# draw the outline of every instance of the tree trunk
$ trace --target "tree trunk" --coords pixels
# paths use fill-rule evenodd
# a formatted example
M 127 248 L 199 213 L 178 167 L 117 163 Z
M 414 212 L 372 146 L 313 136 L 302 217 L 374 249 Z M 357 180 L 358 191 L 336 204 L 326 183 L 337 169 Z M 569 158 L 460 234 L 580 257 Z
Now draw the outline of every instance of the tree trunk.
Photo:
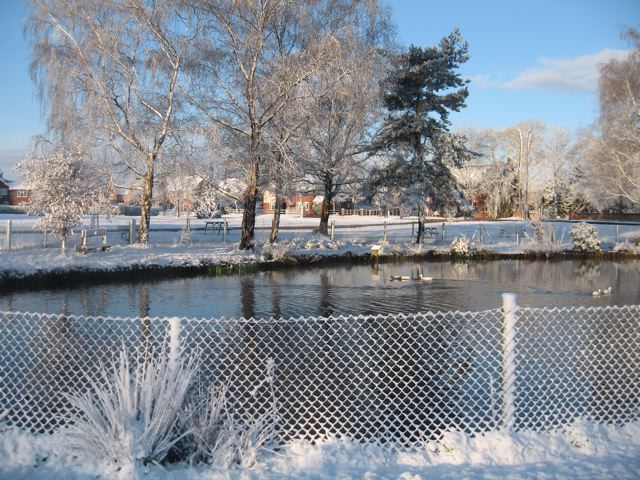
M 279 230 L 280 218 L 281 214 L 282 196 L 278 187 L 275 193 L 275 209 L 273 215 L 270 237 L 269 242 L 273 244 L 277 241 Z
M 149 154 L 147 162 L 147 170 L 143 179 L 144 182 L 141 203 L 141 211 L 139 237 L 139 243 L 145 244 L 145 245 L 149 243 L 149 234 L 150 218 L 151 204 L 153 192 L 154 176 L 154 157 Z
M 330 211 L 332 196 L 332 189 L 333 185 L 332 178 L 328 176 L 325 176 L 324 183 L 324 196 L 322 204 L 320 220 L 319 229 L 319 233 L 323 235 L 328 235 L 328 223 Z
M 259 156 L 253 156 L 247 183 L 247 188 L 245 192 L 243 218 L 241 228 L 241 239 L 239 247 L 242 250 L 247 250 L 253 248 L 253 244 L 255 224 L 257 193 L 257 185 L 259 170 Z
M 417 230 L 416 243 L 420 245 L 423 241 L 424 231 L 424 217 L 422 214 L 422 210 L 423 209 L 419 208 L 418 219 L 418 226 Z

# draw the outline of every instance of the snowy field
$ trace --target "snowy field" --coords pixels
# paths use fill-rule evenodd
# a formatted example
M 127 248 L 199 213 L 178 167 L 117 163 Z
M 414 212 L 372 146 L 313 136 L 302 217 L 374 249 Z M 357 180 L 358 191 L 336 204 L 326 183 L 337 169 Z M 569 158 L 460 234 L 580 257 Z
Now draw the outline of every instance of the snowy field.
M 370 253 L 371 245 L 383 243 L 386 237 L 385 253 L 417 253 L 423 248 L 448 252 L 452 241 L 461 236 L 467 237 L 475 248 L 481 248 L 497 253 L 521 253 L 525 251 L 560 251 L 572 247 L 568 222 L 550 222 L 545 224 L 546 235 L 543 243 L 536 242 L 530 223 L 517 220 L 487 222 L 471 221 L 444 222 L 440 219 L 431 219 L 427 226 L 433 230 L 425 237 L 424 246 L 413 245 L 416 218 L 357 216 L 331 216 L 330 223 L 336 222 L 333 242 L 312 232 L 319 222 L 318 218 L 301 218 L 291 215 L 282 215 L 279 248 L 266 247 L 272 215 L 259 215 L 256 220 L 256 249 L 250 253 L 236 249 L 240 236 L 241 215 L 233 214 L 224 217 L 229 229 L 225 243 L 222 233 L 205 232 L 205 220 L 189 218 L 191 230 L 185 235 L 186 217 L 152 216 L 149 246 L 129 245 L 127 235 L 129 222 L 133 217 L 116 216 L 99 219 L 99 227 L 107 230 L 108 242 L 111 246 L 110 251 L 82 255 L 74 251 L 79 241 L 79 233 L 69 239 L 67 255 L 61 255 L 58 243 L 48 235 L 46 239 L 47 249 L 43 248 L 45 238 L 42 233 L 33 231 L 38 219 L 24 215 L 0 215 L 0 264 L 3 269 L 25 274 L 54 269 L 86 269 L 108 270 L 136 265 L 197 265 L 201 263 L 229 263 L 261 261 L 266 250 L 272 253 L 272 257 L 297 250 L 309 255 L 341 255 Z M 640 235 L 640 225 L 621 225 L 600 223 L 595 225 L 604 250 L 612 250 L 621 246 L 637 250 L 632 244 Z M 11 250 L 7 249 L 6 224 L 11 219 Z M 90 220 L 87 216 L 84 227 L 89 228 Z M 94 238 L 94 242 L 100 243 L 100 238 Z
M 640 423 L 633 423 L 622 427 L 585 424 L 574 424 L 563 432 L 541 433 L 509 433 L 494 432 L 472 438 L 459 433 L 446 434 L 440 441 L 427 444 L 422 450 L 411 452 L 397 452 L 379 447 L 334 439 L 317 445 L 296 441 L 277 451 L 261 454 L 256 465 L 248 469 L 238 467 L 223 471 L 212 466 L 190 466 L 185 464 L 140 466 L 120 468 L 73 456 L 64 450 L 65 441 L 55 436 L 37 436 L 15 431 L 0 432 L 0 480 L 83 480 L 105 478 L 128 480 L 133 478 L 154 480 L 167 479 L 203 480 L 208 479 L 318 479 L 366 479 L 371 480 L 394 479 L 410 480 L 449 479 L 640 479 Z

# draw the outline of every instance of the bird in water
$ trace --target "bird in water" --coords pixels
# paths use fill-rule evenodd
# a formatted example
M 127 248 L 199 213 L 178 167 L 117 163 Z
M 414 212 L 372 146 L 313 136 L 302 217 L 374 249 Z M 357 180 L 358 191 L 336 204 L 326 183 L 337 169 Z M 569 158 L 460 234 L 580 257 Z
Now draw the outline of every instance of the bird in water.
M 604 289 L 598 289 L 592 292 L 592 296 L 597 297 L 602 296 L 606 296 L 611 294 L 612 292 L 612 288 L 610 285 L 609 287 L 603 290 Z
M 409 280 L 412 278 L 408 276 L 404 276 L 392 275 L 390 276 L 391 280 L 402 281 Z

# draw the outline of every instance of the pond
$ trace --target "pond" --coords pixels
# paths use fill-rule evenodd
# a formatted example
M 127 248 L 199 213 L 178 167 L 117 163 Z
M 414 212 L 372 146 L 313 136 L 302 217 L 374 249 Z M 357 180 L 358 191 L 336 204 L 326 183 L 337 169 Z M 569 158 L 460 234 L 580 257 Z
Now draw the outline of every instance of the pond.
M 640 260 L 634 259 L 617 261 L 586 259 L 561 260 L 502 260 L 483 262 L 405 261 L 381 264 L 377 267 L 365 264 L 297 268 L 244 275 L 212 277 L 207 276 L 129 283 L 115 283 L 75 286 L 61 286 L 55 289 L 10 292 L 0 296 L 0 310 L 114 316 L 255 317 L 327 316 L 333 315 L 460 310 L 481 310 L 500 307 L 502 293 L 510 292 L 518 294 L 518 304 L 525 306 L 591 306 L 640 304 Z M 415 277 L 418 272 L 434 278 L 429 282 L 415 280 L 397 281 L 392 276 Z M 611 286 L 611 295 L 594 297 L 591 292 Z

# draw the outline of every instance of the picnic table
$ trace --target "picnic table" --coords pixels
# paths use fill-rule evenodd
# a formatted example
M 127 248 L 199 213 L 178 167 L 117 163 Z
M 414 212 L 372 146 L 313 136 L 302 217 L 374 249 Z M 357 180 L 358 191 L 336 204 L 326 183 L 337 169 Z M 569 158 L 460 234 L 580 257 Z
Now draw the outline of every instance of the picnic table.
M 425 227 L 425 235 L 429 237 L 435 238 L 438 236 L 439 232 L 437 227 Z
M 205 227 L 204 232 L 206 234 L 209 229 L 211 229 L 212 233 L 217 234 L 221 234 L 224 230 L 225 222 L 221 220 L 214 220 L 210 221 L 206 221 L 205 223 Z

